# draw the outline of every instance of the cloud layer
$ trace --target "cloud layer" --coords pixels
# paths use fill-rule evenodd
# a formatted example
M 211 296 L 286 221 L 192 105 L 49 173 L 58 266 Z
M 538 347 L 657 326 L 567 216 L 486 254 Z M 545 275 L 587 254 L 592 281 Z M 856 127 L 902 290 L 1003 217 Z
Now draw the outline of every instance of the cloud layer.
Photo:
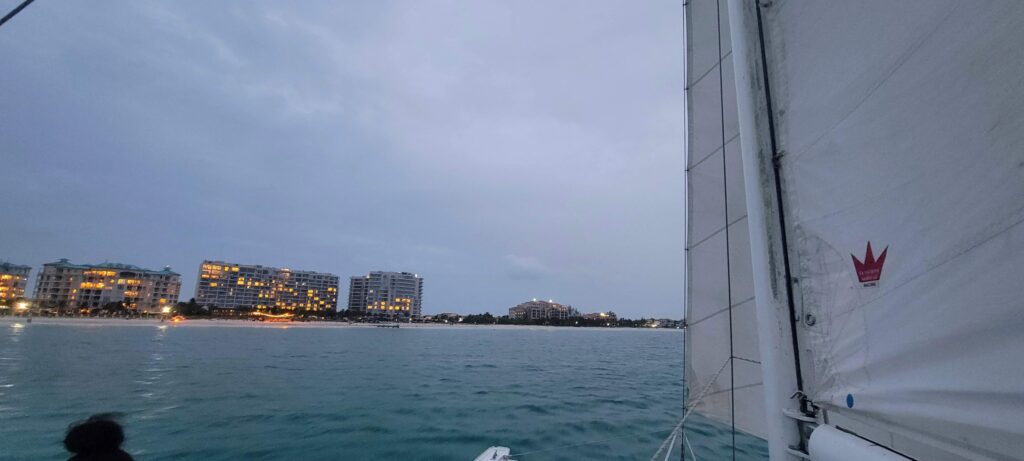
M 35 265 L 62 257 L 84 262 L 114 260 L 154 267 L 170 264 L 184 274 L 184 299 L 192 293 L 197 266 L 205 258 L 327 271 L 347 276 L 374 270 L 408 270 L 426 277 L 425 311 L 499 312 L 527 298 L 552 298 L 588 310 L 613 309 L 623 314 L 681 317 L 683 275 L 682 32 L 679 2 L 559 1 L 498 2 L 176 2 L 122 1 L 118 2 L 36 2 L 0 31 L 0 135 L 4 164 L 0 176 L 8 191 L 1 206 L 0 258 Z

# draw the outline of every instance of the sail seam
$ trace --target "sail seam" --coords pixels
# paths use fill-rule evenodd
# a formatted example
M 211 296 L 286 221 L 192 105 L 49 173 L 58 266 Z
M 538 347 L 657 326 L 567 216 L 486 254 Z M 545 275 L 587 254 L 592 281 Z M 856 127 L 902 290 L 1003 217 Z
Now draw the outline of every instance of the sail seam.
M 735 356 L 732 358 L 737 359 L 746 362 L 759 365 L 762 363 L 760 361 L 743 357 L 739 356 Z
M 713 156 L 719 152 L 724 150 L 724 147 L 720 146 L 715 148 L 714 150 L 686 169 L 687 172 L 697 167 L 706 160 Z M 738 131 L 727 140 L 726 145 L 737 139 L 740 135 Z
M 688 324 L 689 328 L 695 326 L 701 323 L 726 311 L 731 307 L 738 307 L 755 299 L 753 295 L 751 297 L 736 303 L 730 306 L 723 307 L 708 315 Z
M 706 394 L 704 397 L 710 397 L 724 393 L 733 391 L 737 390 L 741 390 L 763 385 L 763 382 L 755 382 L 757 383 L 752 383 L 744 385 L 739 386 L 732 389 L 724 389 Z
M 898 282 L 875 299 L 867 302 L 862 306 L 869 306 L 879 301 L 900 288 L 958 259 L 974 251 L 1000 236 L 1011 231 L 1018 226 L 1024 223 L 1024 217 L 1006 227 L 984 238 L 967 248 L 953 255 L 946 259 L 935 264 L 923 271 Z
M 695 248 L 717 235 L 726 229 L 726 227 L 720 227 L 715 230 L 710 234 L 699 241 L 685 248 L 688 251 Z M 732 226 L 747 218 L 748 214 L 744 214 L 727 225 Z
M 928 43 L 932 36 L 946 27 L 947 22 L 956 17 L 954 13 L 962 4 L 958 3 L 951 8 L 932 30 L 920 38 L 918 42 L 913 44 L 902 54 L 896 60 L 894 64 L 860 99 L 856 104 L 819 136 L 809 143 L 803 151 L 794 154 L 793 159 L 802 157 L 809 152 L 827 136 L 831 134 L 851 116 L 895 75 L 909 61 L 914 57 L 923 46 Z
M 703 79 L 709 75 L 715 70 L 717 66 L 721 66 L 725 61 L 727 59 L 731 57 L 732 51 L 731 49 L 720 57 L 721 58 L 706 71 L 695 80 L 687 85 L 687 90 L 695 86 L 700 83 Z

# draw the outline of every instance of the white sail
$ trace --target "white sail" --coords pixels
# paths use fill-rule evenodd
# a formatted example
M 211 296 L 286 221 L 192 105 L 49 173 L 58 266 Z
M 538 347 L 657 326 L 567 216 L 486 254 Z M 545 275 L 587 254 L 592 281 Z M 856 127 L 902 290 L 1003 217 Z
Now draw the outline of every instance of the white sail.
M 687 406 L 698 413 L 738 430 L 762 437 L 767 433 L 754 301 L 743 171 L 739 148 L 739 137 L 726 5 L 715 0 L 691 0 L 686 6 L 687 148 L 687 320 L 685 363 L 686 368 Z
M 762 99 L 754 103 L 758 128 L 742 135 L 760 137 L 748 145 L 765 146 L 765 117 L 770 115 L 782 186 L 781 203 L 769 207 L 769 215 L 784 207 L 804 392 L 824 413 L 819 419 L 917 459 L 1020 459 L 1024 454 L 1024 306 L 1024 114 L 1024 1 L 873 0 L 853 2 L 779 0 L 760 4 L 763 30 L 746 20 L 744 36 L 752 41 L 764 36 L 764 63 L 757 54 L 736 63 L 749 78 L 744 83 Z M 772 110 L 768 113 L 765 83 L 770 84 Z M 691 248 L 691 270 L 701 271 Z M 690 107 L 691 116 L 708 108 Z M 691 291 L 699 280 L 691 274 Z M 699 327 L 688 340 L 695 343 Z

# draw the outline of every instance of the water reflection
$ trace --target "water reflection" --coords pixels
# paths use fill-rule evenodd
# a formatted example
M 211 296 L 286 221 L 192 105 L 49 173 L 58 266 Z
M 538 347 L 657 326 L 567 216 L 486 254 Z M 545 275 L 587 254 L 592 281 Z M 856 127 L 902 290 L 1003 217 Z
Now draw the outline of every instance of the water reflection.
M 158 402 L 164 402 L 169 400 L 169 392 L 172 377 L 167 373 L 172 370 L 164 363 L 167 357 L 165 352 L 168 329 L 167 325 L 157 325 L 151 340 L 154 344 L 145 362 L 145 366 L 141 367 L 140 378 L 135 380 L 136 387 L 135 392 L 141 398 Z M 178 407 L 177 405 L 146 405 L 144 410 L 136 416 L 139 420 L 144 420 L 158 419 L 165 413 Z

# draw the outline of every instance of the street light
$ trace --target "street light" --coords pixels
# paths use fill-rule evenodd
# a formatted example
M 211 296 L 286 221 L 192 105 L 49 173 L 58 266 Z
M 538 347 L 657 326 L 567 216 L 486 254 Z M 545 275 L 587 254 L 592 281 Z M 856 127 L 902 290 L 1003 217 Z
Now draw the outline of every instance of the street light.
M 29 307 L 29 303 L 25 301 L 21 301 L 16 304 L 16 308 L 20 311 L 24 311 L 28 309 Z

